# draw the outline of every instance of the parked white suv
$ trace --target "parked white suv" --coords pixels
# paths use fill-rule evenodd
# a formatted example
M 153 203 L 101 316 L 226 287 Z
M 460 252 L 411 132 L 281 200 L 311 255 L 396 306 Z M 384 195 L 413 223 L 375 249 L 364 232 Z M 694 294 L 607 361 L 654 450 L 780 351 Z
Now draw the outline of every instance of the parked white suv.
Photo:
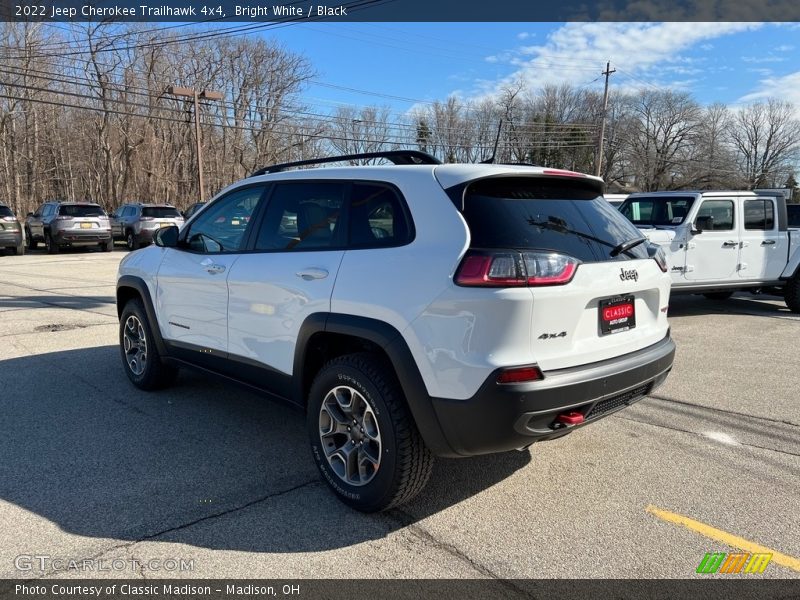
M 603 199 L 601 179 L 567 171 L 532 167 L 477 164 L 443 165 L 426 154 L 408 150 L 359 156 L 385 158 L 395 165 L 291 170 L 285 168 L 352 157 L 271 166 L 224 190 L 179 231 L 175 226 L 158 231 L 154 246 L 131 253 L 120 263 L 117 290 L 121 353 L 126 374 L 136 386 L 149 391 L 173 382 L 178 367 L 193 366 L 234 379 L 305 410 L 313 456 L 326 482 L 348 504 L 362 511 L 382 510 L 409 500 L 426 484 L 434 455 L 456 457 L 506 451 L 564 435 L 644 397 L 663 381 L 672 367 L 674 351 L 667 320 L 670 280 L 663 253 Z

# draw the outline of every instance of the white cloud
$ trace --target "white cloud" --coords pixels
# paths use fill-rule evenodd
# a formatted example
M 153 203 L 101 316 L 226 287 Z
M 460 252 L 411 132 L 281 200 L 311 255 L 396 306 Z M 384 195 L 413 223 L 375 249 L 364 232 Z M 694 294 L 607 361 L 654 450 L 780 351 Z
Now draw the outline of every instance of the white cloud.
M 784 100 L 791 102 L 800 109 L 800 70 L 796 72 L 781 76 L 773 77 L 768 77 L 761 80 L 757 89 L 743 96 L 739 99 L 739 103 L 745 103 L 773 98 Z
M 781 52 L 788 52 L 794 49 L 796 47 L 795 46 L 787 44 L 783 44 L 778 46 L 774 48 L 774 51 Z
M 657 23 L 574 22 L 566 24 L 549 35 L 544 43 L 517 48 L 517 56 L 507 61 L 518 68 L 512 74 L 488 88 L 482 88 L 485 93 L 493 93 L 507 84 L 520 79 L 538 87 L 545 84 L 566 82 L 578 85 L 590 83 L 598 78 L 607 60 L 624 71 L 618 75 L 628 75 L 628 82 L 641 88 L 642 82 L 630 81 L 630 77 L 651 79 L 647 83 L 666 85 L 673 84 L 655 71 L 648 74 L 648 69 L 667 64 L 690 63 L 695 61 L 680 54 L 702 42 L 761 27 L 762 23 L 681 23 L 677 22 Z
M 765 56 L 742 56 L 741 60 L 748 63 L 752 63 L 756 64 L 763 63 L 769 63 L 782 62 L 788 60 L 784 57 L 779 57 L 771 55 Z
M 535 36 L 536 35 L 529 32 L 521 32 L 516 35 L 517 39 L 521 40 L 525 40 L 531 37 Z

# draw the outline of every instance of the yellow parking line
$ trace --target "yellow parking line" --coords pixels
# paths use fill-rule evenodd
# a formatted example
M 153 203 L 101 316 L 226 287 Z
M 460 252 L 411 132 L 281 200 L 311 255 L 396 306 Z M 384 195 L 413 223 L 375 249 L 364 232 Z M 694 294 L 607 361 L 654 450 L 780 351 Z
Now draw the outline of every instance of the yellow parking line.
M 800 559 L 787 555 L 732 534 L 726 532 L 685 516 L 652 506 L 648 504 L 646 511 L 661 519 L 687 528 L 708 538 L 732 547 L 753 553 L 767 553 L 772 554 L 772 562 L 789 568 L 800 573 Z

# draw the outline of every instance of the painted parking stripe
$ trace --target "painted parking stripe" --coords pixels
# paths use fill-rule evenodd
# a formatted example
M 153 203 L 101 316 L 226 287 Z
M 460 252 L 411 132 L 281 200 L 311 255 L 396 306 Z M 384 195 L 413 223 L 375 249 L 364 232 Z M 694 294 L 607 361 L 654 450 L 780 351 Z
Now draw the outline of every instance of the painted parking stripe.
M 726 532 L 688 517 L 659 508 L 649 504 L 645 511 L 665 521 L 685 527 L 699 534 L 723 544 L 755 554 L 760 553 L 767 553 L 772 554 L 772 562 L 779 564 L 800 573 L 800 559 L 790 556 L 735 535 Z

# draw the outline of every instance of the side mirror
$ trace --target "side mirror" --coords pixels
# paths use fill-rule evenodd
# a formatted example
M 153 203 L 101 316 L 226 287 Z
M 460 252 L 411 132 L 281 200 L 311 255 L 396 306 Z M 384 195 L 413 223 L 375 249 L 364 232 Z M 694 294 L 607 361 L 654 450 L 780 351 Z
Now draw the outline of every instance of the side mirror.
M 34 213 L 32 212 L 28 212 L 26 216 L 29 217 L 33 217 L 34 215 Z
M 705 216 L 698 216 L 695 220 L 694 225 L 692 231 L 693 234 L 699 234 L 707 230 L 713 230 L 714 222 L 714 217 L 710 215 Z
M 158 230 L 155 235 L 154 240 L 155 245 L 161 247 L 172 248 L 177 247 L 179 236 L 179 228 L 173 224 L 172 226 L 164 227 Z

